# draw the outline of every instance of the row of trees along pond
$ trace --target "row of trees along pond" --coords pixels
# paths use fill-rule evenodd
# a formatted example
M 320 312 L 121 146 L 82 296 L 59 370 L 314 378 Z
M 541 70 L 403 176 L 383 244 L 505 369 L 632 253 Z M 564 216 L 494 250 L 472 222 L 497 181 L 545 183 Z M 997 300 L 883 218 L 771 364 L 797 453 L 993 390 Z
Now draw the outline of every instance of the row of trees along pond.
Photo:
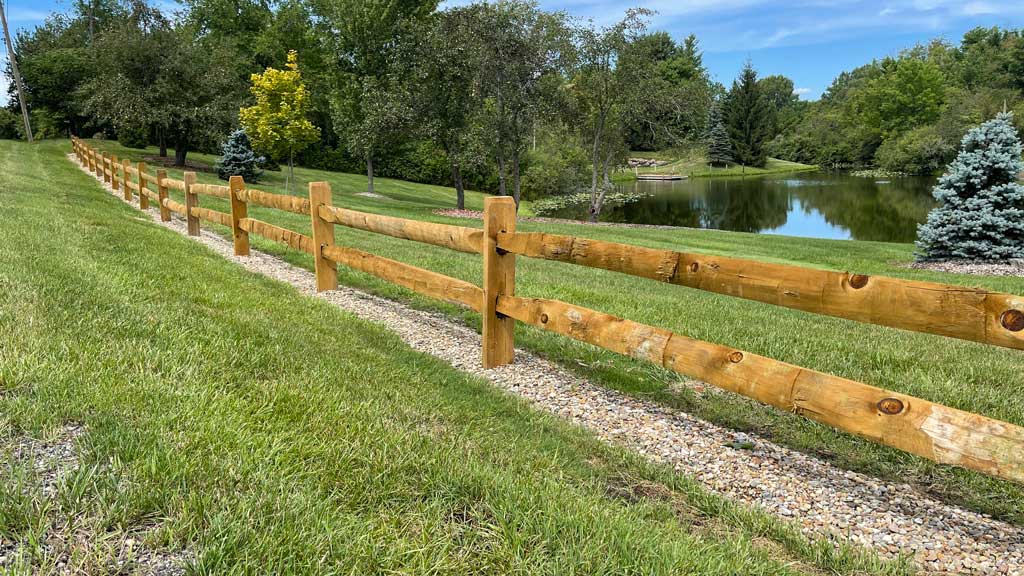
M 366 172 L 371 193 L 375 174 L 454 186 L 460 208 L 465 186 L 512 196 L 517 200 L 589 190 L 594 216 L 600 211 L 613 171 L 624 165 L 631 151 L 703 145 L 713 104 L 720 101 L 728 111 L 727 90 L 710 79 L 694 35 L 677 44 L 666 32 L 647 32 L 648 10 L 629 10 L 618 23 L 602 28 L 520 1 L 475 4 L 438 11 L 436 1 L 345 0 L 328 2 L 285 1 L 271 6 L 259 0 L 188 0 L 182 12 L 170 16 L 142 0 L 76 2 L 68 13 L 51 15 L 42 26 L 19 34 L 17 58 L 26 81 L 32 117 L 39 137 L 108 135 L 131 147 L 159 144 L 161 157 L 173 147 L 175 165 L 185 165 L 190 150 L 213 152 L 241 125 L 259 153 L 276 162 L 336 170 Z M 757 80 L 759 97 L 748 101 L 764 112 L 762 92 L 781 108 L 795 104 L 792 82 L 782 76 Z M 725 158 L 763 164 L 763 152 L 755 152 L 730 129 L 735 141 Z M 775 136 L 776 122 L 766 121 L 754 144 Z M 746 70 L 738 86 L 748 91 L 753 69 Z

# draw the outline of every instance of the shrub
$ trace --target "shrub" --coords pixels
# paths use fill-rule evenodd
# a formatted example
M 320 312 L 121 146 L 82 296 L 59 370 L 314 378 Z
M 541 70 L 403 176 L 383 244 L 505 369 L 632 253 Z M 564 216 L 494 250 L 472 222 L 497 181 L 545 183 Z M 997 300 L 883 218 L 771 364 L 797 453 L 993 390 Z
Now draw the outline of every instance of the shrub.
M 5 108 L 0 108 L 0 139 L 16 139 L 20 138 L 20 131 L 18 126 L 20 119 L 17 114 Z
M 117 137 L 117 141 L 124 147 L 136 149 L 143 149 L 147 147 L 149 139 L 149 134 L 147 129 L 143 127 L 134 127 L 132 128 L 123 128 L 118 130 Z
M 901 172 L 909 174 L 931 174 L 941 170 L 952 158 L 956 149 L 940 135 L 935 127 L 925 126 L 910 131 L 900 136 L 887 139 L 878 149 L 875 156 L 876 162 L 882 169 L 892 172 Z
M 245 182 L 257 183 L 263 172 L 260 167 L 264 161 L 263 157 L 257 156 L 253 150 L 249 139 L 243 128 L 233 132 L 222 146 L 222 154 L 216 165 L 218 177 L 223 180 L 228 180 L 231 176 L 238 175 L 242 176 Z
M 959 154 L 932 192 L 940 204 L 930 212 L 927 222 L 918 228 L 918 258 L 922 260 L 939 260 L 956 258 L 994 260 L 1024 257 L 1024 186 L 1016 181 L 1024 165 L 1021 160 L 1022 147 L 1009 113 L 1004 113 L 968 132 L 962 141 Z

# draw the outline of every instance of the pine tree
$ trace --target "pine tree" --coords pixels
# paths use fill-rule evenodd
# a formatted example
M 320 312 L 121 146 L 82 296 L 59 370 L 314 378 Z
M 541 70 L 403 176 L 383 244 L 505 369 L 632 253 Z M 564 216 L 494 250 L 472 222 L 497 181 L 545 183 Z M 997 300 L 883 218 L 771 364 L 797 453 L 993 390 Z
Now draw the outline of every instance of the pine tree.
M 960 152 L 933 190 L 933 195 L 940 204 L 930 212 L 926 223 L 918 226 L 918 260 L 971 259 L 996 260 L 1024 257 L 1024 186 L 1015 181 L 1022 168 L 1022 146 L 1012 123 L 1012 114 L 1004 113 L 968 132 L 961 142 Z
M 708 121 L 707 146 L 707 158 L 709 163 L 713 165 L 726 165 L 733 161 L 730 139 L 722 117 L 721 106 L 716 102 L 710 107 Z
M 764 96 L 758 83 L 757 74 L 749 62 L 745 66 L 738 79 L 734 81 L 726 102 L 726 122 L 734 160 L 746 166 L 761 167 L 765 166 L 767 158 L 764 146 L 770 135 L 772 122 L 770 104 Z
M 218 177 L 223 180 L 227 180 L 234 175 L 241 175 L 247 183 L 256 183 L 263 173 L 261 167 L 265 161 L 265 157 L 257 156 L 253 150 L 249 139 L 244 129 L 240 129 L 233 132 L 222 146 L 222 155 L 216 165 Z

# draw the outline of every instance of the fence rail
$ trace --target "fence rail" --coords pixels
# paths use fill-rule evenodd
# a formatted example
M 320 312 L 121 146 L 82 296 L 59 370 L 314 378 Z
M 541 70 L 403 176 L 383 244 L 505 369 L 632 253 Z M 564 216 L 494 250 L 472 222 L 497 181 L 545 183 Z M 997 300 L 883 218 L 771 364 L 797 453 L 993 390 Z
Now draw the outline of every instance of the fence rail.
M 145 182 L 158 185 L 155 198 L 166 221 L 172 211 L 186 216 L 190 236 L 199 234 L 200 221 L 214 222 L 231 229 L 236 255 L 248 255 L 251 233 L 314 255 L 317 291 L 337 289 L 337 264 L 359 270 L 428 296 L 466 306 L 482 315 L 482 363 L 492 367 L 513 362 L 513 330 L 517 321 L 645 361 L 808 418 L 935 461 L 977 470 L 996 477 L 1024 483 L 1024 428 L 932 402 L 683 335 L 556 300 L 514 296 L 516 255 L 593 267 L 823 315 L 1024 350 L 1024 297 L 977 289 L 820 270 L 740 259 L 655 249 L 561 235 L 516 232 L 515 202 L 505 196 L 486 199 L 483 229 L 432 223 L 366 213 L 333 206 L 328 183 L 311 183 L 308 199 L 248 189 L 240 176 L 231 177 L 228 186 L 197 184 L 195 173 L 186 172 L 181 181 L 147 174 L 144 162 L 131 167 L 126 160 L 119 164 L 76 138 L 72 148 L 84 166 L 117 189 L 119 182 L 127 200 L 138 194 L 141 208 L 152 195 Z M 483 256 L 482 286 L 335 243 L 334 227 L 338 225 Z M 311 216 L 310 236 L 248 217 L 247 203 Z M 229 199 L 231 214 L 199 207 L 200 194 Z M 184 192 L 185 205 L 166 197 L 168 188 Z

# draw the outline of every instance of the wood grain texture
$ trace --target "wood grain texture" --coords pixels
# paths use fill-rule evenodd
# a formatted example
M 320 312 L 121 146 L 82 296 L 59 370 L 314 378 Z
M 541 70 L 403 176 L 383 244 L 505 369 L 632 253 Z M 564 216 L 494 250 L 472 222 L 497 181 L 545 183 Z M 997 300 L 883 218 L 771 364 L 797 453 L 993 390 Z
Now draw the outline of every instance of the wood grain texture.
M 1024 330 L 1013 331 L 1004 326 L 1006 315 L 1014 310 L 1024 312 L 1024 298 L 980 289 L 823 270 L 726 257 L 661 250 L 554 234 L 534 233 L 500 234 L 498 247 L 516 254 L 604 269 L 740 298 L 862 322 L 968 340 L 1024 350 Z
M 136 170 L 137 180 L 139 195 L 139 207 L 142 211 L 148 209 L 149 205 L 149 195 L 146 193 L 149 191 L 146 184 L 148 176 L 146 172 L 147 167 L 145 162 L 138 162 Z
M 484 205 L 484 223 L 482 309 L 482 362 L 485 369 L 512 363 L 514 355 L 514 319 L 497 311 L 496 306 L 499 296 L 514 296 L 515 276 L 515 255 L 498 249 L 497 243 L 498 235 L 502 233 L 514 233 L 516 222 L 516 204 L 512 197 L 486 197 Z
M 170 211 L 167 206 L 165 201 L 168 199 L 168 189 L 165 183 L 167 179 L 166 170 L 161 169 L 157 171 L 155 181 L 158 187 L 157 193 L 158 195 L 157 203 L 160 210 L 161 221 L 165 222 L 169 222 L 171 219 Z
M 201 220 L 205 220 L 231 228 L 232 224 L 231 215 L 226 213 L 206 208 L 198 207 L 190 207 L 190 213 Z
M 165 178 L 163 182 L 164 182 L 164 186 L 170 189 L 181 191 L 185 191 L 185 182 L 182 180 L 178 180 L 170 178 Z
M 132 193 L 131 170 L 130 160 L 126 158 L 122 160 L 122 183 L 123 199 L 128 202 L 132 201 L 133 197 Z
M 721 345 L 696 340 L 668 331 L 554 300 L 499 296 L 496 310 L 517 320 L 616 352 L 658 364 L 676 372 L 831 426 L 938 462 L 972 469 L 1003 479 L 1024 482 L 1024 428 L 859 382 L 811 370 Z
M 310 199 L 288 195 L 275 194 L 255 189 L 243 189 L 238 195 L 246 202 L 265 207 L 269 207 L 298 214 L 310 215 Z
M 187 215 L 187 209 L 184 204 L 179 203 L 169 198 L 167 198 L 162 201 L 162 205 L 169 210 L 176 213 L 183 215 Z
M 250 218 L 244 218 L 239 221 L 239 226 L 247 232 L 281 243 L 310 254 L 314 254 L 314 242 L 311 237 L 262 221 Z
M 192 189 L 193 193 L 198 194 L 219 197 L 225 199 L 230 199 L 230 189 L 228 186 L 207 184 L 199 184 L 197 183 L 192 185 Z
M 335 245 L 335 234 L 334 225 L 321 216 L 322 210 L 331 208 L 332 202 L 332 192 L 328 182 L 312 182 L 308 185 L 313 247 L 314 267 L 317 292 L 328 290 L 334 290 L 338 288 L 336 263 L 327 257 L 324 251 Z
M 192 186 L 194 186 L 197 178 L 195 172 L 184 172 L 183 176 L 185 204 L 186 208 L 187 234 L 191 236 L 198 236 L 200 233 L 200 220 L 197 216 L 193 214 L 193 209 L 199 209 L 199 198 L 197 194 L 192 191 Z
M 121 176 L 119 175 L 122 167 L 121 163 L 117 155 L 111 155 L 112 171 L 111 187 L 114 192 L 118 192 L 120 189 Z
M 248 232 L 239 225 L 240 221 L 248 217 L 247 210 L 247 204 L 243 199 L 239 197 L 239 193 L 246 187 L 242 176 L 235 175 L 229 178 L 230 213 L 234 255 L 239 256 L 249 256 L 250 250 Z
M 406 219 L 367 213 L 336 207 L 323 207 L 320 216 L 326 221 L 352 228 L 381 234 L 397 238 L 411 240 L 443 247 L 462 252 L 480 254 L 482 245 L 483 231 L 478 229 Z
M 397 261 L 388 259 L 355 249 L 341 246 L 324 246 L 323 251 L 324 257 L 332 261 L 369 274 L 402 286 L 421 294 L 449 302 L 463 305 L 471 309 L 479 311 L 481 303 L 482 292 L 480 287 L 459 279 L 453 278 Z

